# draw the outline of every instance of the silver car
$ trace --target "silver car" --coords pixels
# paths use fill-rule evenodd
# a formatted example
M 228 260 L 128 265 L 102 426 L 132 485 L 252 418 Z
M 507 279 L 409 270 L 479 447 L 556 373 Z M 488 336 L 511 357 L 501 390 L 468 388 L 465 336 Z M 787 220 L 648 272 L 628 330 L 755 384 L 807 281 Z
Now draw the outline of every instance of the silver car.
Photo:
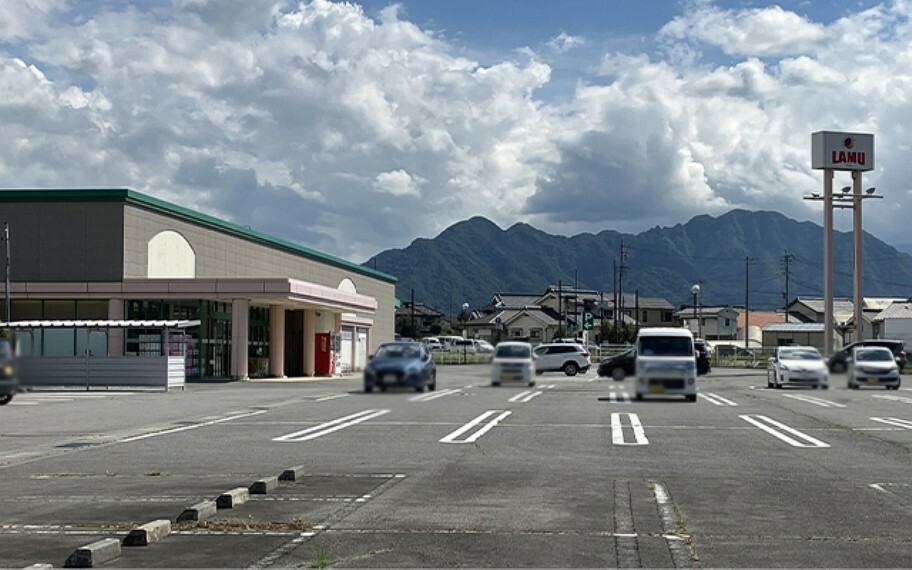
M 897 390 L 901 383 L 899 367 L 892 352 L 889 348 L 876 346 L 854 347 L 851 357 L 847 361 L 848 388 L 857 389 L 861 386 L 883 386 L 889 389 Z

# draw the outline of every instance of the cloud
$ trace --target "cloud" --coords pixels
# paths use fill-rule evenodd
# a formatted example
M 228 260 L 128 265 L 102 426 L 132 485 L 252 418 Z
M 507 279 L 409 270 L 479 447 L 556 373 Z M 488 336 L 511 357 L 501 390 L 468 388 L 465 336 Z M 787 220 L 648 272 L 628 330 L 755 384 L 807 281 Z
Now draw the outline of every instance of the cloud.
M 401 196 L 412 195 L 417 197 L 421 197 L 421 192 L 420 187 L 428 182 L 420 177 L 413 177 L 405 171 L 400 169 L 395 171 L 379 173 L 373 183 L 373 188 L 379 192 L 384 192 L 396 196 Z
M 704 2 L 691 4 L 687 13 L 674 19 L 662 28 L 660 35 L 671 41 L 689 40 L 718 47 L 728 54 L 746 56 L 777 56 L 803 53 L 816 50 L 827 42 L 828 34 L 823 26 L 778 6 L 745 10 L 723 10 Z
M 912 30 L 909 3 L 900 0 L 824 23 L 775 7 L 724 11 L 706 2 L 693 3 L 654 35 L 661 49 L 603 54 L 580 69 L 560 68 L 562 78 L 577 72 L 575 88 L 555 102 L 541 98 L 558 65 L 576 64 L 598 45 L 587 37 L 587 49 L 545 65 L 532 51 L 476 61 L 436 34 L 407 21 L 395 5 L 372 18 L 357 4 L 324 0 L 235 2 L 187 0 L 110 10 L 104 2 L 81 14 L 80 4 L 33 0 L 4 3 L 0 11 L 0 122 L 4 127 L 4 145 L 0 146 L 0 187 L 110 186 L 132 188 L 355 261 L 436 233 L 458 220 L 481 214 L 506 227 L 520 220 L 563 234 L 614 228 L 632 232 L 734 207 L 778 210 L 801 219 L 819 219 L 820 211 L 800 198 L 820 188 L 821 176 L 809 167 L 809 133 L 821 129 L 876 132 L 878 169 L 865 177 L 887 197 L 865 208 L 880 237 L 904 237 L 912 198 L 912 164 L 907 159 L 912 118 Z M 583 38 L 559 33 L 550 46 L 560 51 L 578 46 Z
M 565 32 L 561 32 L 547 43 L 548 47 L 555 52 L 565 52 L 582 45 L 585 44 L 585 39 L 581 36 L 574 36 L 570 35 Z

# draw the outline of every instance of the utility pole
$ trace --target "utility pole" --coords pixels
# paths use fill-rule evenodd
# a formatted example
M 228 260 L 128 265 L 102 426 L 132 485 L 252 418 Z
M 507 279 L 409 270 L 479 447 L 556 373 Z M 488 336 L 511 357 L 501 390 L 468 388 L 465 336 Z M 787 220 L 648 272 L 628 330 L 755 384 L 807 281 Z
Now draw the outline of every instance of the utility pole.
M 9 226 L 8 222 L 5 222 L 3 240 L 5 243 L 5 297 L 6 319 L 7 322 L 11 322 L 11 302 L 10 279 L 10 249 Z
M 414 290 L 412 287 L 411 292 L 411 303 L 410 307 L 411 311 L 410 316 L 410 330 L 411 334 L 417 336 L 415 329 L 415 305 Z M 417 338 L 414 340 L 418 340 Z
M 613 342 L 617 342 L 618 326 L 617 327 L 619 314 L 618 309 L 618 292 L 617 269 L 617 265 L 616 261 L 613 261 L 613 308 L 612 312 L 613 318 Z
M 561 335 L 565 334 L 563 329 L 564 327 L 564 319 L 562 301 L 562 280 L 559 279 L 558 286 L 558 300 L 559 324 L 559 331 Z
M 745 259 L 745 329 L 745 350 L 749 350 L 749 311 L 750 313 L 749 304 L 749 270 L 750 262 L 752 261 L 750 257 L 746 256 Z
M 625 246 L 623 240 L 621 240 L 620 249 L 620 262 L 618 276 L 619 274 L 618 288 L 619 320 L 623 318 L 624 301 L 623 292 L 623 278 L 628 268 L 626 261 L 629 256 L 629 248 Z
M 789 265 L 792 260 L 794 262 L 795 256 L 786 252 L 783 256 L 785 281 L 784 298 L 784 322 L 788 323 L 789 290 L 790 269 Z

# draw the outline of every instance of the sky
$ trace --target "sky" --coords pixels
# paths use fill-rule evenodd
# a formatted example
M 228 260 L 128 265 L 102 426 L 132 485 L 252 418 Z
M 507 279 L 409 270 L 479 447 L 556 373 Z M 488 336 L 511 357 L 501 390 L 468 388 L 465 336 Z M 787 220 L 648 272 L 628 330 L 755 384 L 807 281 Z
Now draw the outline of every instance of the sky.
M 822 205 L 802 198 L 822 189 L 822 172 L 810 169 L 810 133 L 821 130 L 874 133 L 877 167 L 864 175 L 865 186 L 876 186 L 885 199 L 864 202 L 865 230 L 894 245 L 912 243 L 908 230 L 912 201 L 912 0 L 856 1 L 632 0 L 423 0 L 346 2 L 257 0 L 24 0 L 0 3 L 0 188 L 129 188 L 355 262 L 436 234 L 454 223 L 480 214 L 505 228 L 521 221 L 553 234 L 572 235 L 609 229 L 635 233 L 657 226 L 673 226 L 701 214 L 720 215 L 734 208 L 777 211 L 794 218 L 822 223 Z M 837 228 L 851 228 L 851 212 L 837 211 Z M 836 188 L 851 183 L 848 173 L 836 173 Z

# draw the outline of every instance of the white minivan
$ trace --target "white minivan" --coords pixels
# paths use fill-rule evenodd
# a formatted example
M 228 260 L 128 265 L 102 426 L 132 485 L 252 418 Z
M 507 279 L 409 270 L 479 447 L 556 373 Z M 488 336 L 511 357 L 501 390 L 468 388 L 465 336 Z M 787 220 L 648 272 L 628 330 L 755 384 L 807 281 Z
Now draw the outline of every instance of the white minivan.
M 688 400 L 694 403 L 697 399 L 697 374 L 693 335 L 688 329 L 658 327 L 640 329 L 636 343 L 636 400 L 642 400 L 644 395 L 650 394 L 661 395 L 683 395 Z

